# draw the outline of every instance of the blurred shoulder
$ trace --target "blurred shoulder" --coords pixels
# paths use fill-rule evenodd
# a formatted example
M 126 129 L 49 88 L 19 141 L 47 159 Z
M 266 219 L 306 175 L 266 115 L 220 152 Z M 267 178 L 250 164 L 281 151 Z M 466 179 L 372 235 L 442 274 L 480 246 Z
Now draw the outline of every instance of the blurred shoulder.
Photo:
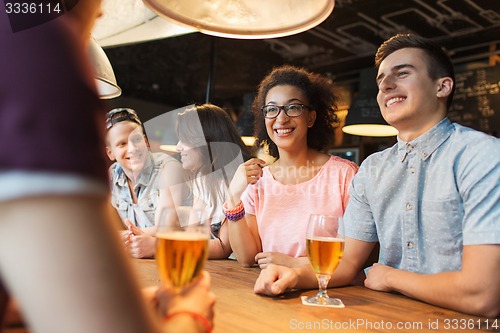
M 347 169 L 353 170 L 355 172 L 358 170 L 359 166 L 355 163 L 352 161 L 342 158 L 338 156 L 330 156 L 329 160 L 327 161 L 327 165 L 338 168 Z

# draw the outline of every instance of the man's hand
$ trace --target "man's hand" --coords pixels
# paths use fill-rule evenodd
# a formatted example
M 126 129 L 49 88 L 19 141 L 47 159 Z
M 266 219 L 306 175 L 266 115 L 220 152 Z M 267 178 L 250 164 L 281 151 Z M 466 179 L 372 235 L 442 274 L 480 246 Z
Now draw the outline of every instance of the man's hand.
M 156 238 L 152 236 L 147 234 L 142 230 L 136 226 L 131 223 L 127 218 L 124 223 L 125 223 L 128 229 L 128 248 L 130 255 L 134 258 L 150 258 L 154 257 L 155 252 Z
M 396 269 L 382 264 L 374 263 L 372 267 L 369 269 L 364 283 L 367 288 L 379 291 L 389 292 L 393 290 L 386 282 L 387 273 L 389 274 Z
M 268 268 L 262 270 L 254 285 L 254 292 L 258 294 L 273 296 L 278 295 L 284 292 L 288 289 L 294 288 L 298 281 L 298 273 L 291 268 L 283 266 L 271 264 L 266 267 Z

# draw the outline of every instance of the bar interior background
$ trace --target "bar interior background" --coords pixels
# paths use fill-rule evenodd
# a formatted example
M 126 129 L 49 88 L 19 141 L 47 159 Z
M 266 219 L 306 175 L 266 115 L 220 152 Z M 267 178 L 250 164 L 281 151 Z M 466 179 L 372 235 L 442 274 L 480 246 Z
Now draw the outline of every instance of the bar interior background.
M 122 96 L 106 101 L 110 107 L 123 106 L 135 108 L 142 119 L 146 121 L 168 111 L 194 103 L 211 102 L 221 106 L 232 115 L 241 131 L 248 131 L 249 106 L 259 81 L 272 67 L 286 63 L 301 66 L 330 77 L 337 85 L 342 101 L 342 110 L 339 114 L 344 123 L 349 110 L 354 115 L 351 106 L 363 104 L 365 114 L 378 112 L 368 107 L 372 104 L 374 79 L 370 82 L 368 73 L 373 69 L 373 57 L 377 48 L 384 40 L 398 32 L 410 32 L 434 39 L 446 49 L 455 64 L 457 73 L 457 91 L 454 105 L 448 116 L 453 120 L 499 137 L 500 124 L 500 1 L 482 0 L 409 0 L 399 1 L 377 0 L 336 0 L 333 11 L 322 23 L 305 31 L 290 36 L 259 39 L 238 39 L 213 36 L 199 32 L 193 27 L 175 24 L 151 11 L 139 0 L 104 0 L 105 15 L 111 11 L 117 17 L 126 17 L 136 20 L 123 30 L 124 22 L 111 22 L 112 27 L 122 31 L 110 37 L 99 36 L 99 22 L 93 34 L 96 40 L 104 49 L 113 67 L 117 82 L 122 90 Z M 395 136 L 364 136 L 345 134 L 340 127 L 336 134 L 335 150 L 354 148 L 361 162 L 367 155 L 394 144 Z M 279 10 L 274 10 L 277 22 L 282 14 Z

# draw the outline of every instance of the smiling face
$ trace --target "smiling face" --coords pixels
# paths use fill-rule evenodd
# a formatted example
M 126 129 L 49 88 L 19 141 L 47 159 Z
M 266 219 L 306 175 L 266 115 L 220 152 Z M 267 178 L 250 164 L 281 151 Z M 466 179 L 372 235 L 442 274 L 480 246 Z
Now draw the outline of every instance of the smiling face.
M 291 151 L 295 149 L 307 148 L 307 131 L 314 123 L 316 116 L 316 112 L 308 108 L 304 107 L 303 112 L 299 117 L 288 117 L 283 109 L 276 118 L 270 119 L 265 119 L 266 129 L 270 138 L 276 145 L 280 151 Z M 266 96 L 265 105 L 278 105 L 299 104 L 310 105 L 309 101 L 301 89 L 290 85 L 279 85 L 270 89 Z
M 112 126 L 106 134 L 106 151 L 110 159 L 119 163 L 126 174 L 131 179 L 133 177 L 138 175 L 147 164 L 149 151 L 147 142 L 140 125 L 131 121 L 122 121 Z
M 450 78 L 446 77 L 434 80 L 430 78 L 424 51 L 416 48 L 405 48 L 394 52 L 386 57 L 381 63 L 378 71 L 377 82 L 379 89 L 377 99 L 382 115 L 387 122 L 398 130 L 401 138 L 408 141 L 424 133 L 446 116 L 446 98 L 451 90 L 452 83 Z
M 175 149 L 180 153 L 181 162 L 184 169 L 190 171 L 195 172 L 199 170 L 202 166 L 203 162 L 203 158 L 199 147 L 195 147 L 189 144 L 182 141 L 179 141 Z

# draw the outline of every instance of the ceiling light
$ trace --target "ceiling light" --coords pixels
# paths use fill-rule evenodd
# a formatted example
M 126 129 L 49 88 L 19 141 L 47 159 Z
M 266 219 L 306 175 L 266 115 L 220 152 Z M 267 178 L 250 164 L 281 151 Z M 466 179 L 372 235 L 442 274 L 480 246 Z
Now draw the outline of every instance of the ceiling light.
M 398 134 L 397 130 L 386 122 L 381 115 L 379 107 L 376 98 L 378 90 L 375 80 L 376 74 L 376 70 L 371 68 L 361 70 L 359 81 L 359 91 L 357 95 L 353 100 L 348 111 L 342 131 L 345 133 L 353 135 L 379 137 L 393 136 Z
M 243 104 L 244 106 L 242 111 L 235 123 L 235 126 L 241 136 L 242 141 L 246 146 L 253 147 L 257 139 L 254 135 L 254 116 L 250 108 L 254 97 L 254 95 L 250 93 L 246 93 L 243 97 Z
M 393 136 L 398 134 L 398 131 L 393 127 L 387 124 L 382 117 L 375 97 L 358 98 L 354 99 L 354 101 L 348 112 L 342 131 L 345 133 L 353 135 L 378 137 Z
M 358 124 L 354 125 L 344 126 L 342 130 L 348 134 L 362 136 L 381 137 L 394 136 L 398 134 L 398 131 L 393 127 L 389 125 L 371 124 Z
M 93 38 L 91 38 L 88 51 L 91 62 L 94 69 L 94 72 L 97 88 L 100 98 L 104 99 L 108 99 L 117 97 L 121 95 L 121 89 L 118 85 L 115 77 L 113 69 L 109 60 L 105 52 L 97 43 Z
M 171 21 L 197 30 L 206 34 L 223 37 L 246 39 L 259 39 L 281 37 L 296 34 L 311 29 L 325 20 L 331 13 L 334 7 L 335 0 L 316 0 L 312 1 L 298 0 L 211 0 L 207 1 L 191 0 L 144 0 L 144 3 L 159 15 Z
M 244 144 L 249 147 L 253 147 L 254 146 L 257 139 L 256 137 L 252 136 L 242 136 L 241 138 Z
M 124 45 L 175 36 L 195 32 L 195 29 L 177 25 L 165 20 L 158 16 L 145 6 L 141 0 L 104 0 L 102 4 L 103 16 L 97 20 L 94 28 L 92 34 L 98 43 L 103 47 Z

